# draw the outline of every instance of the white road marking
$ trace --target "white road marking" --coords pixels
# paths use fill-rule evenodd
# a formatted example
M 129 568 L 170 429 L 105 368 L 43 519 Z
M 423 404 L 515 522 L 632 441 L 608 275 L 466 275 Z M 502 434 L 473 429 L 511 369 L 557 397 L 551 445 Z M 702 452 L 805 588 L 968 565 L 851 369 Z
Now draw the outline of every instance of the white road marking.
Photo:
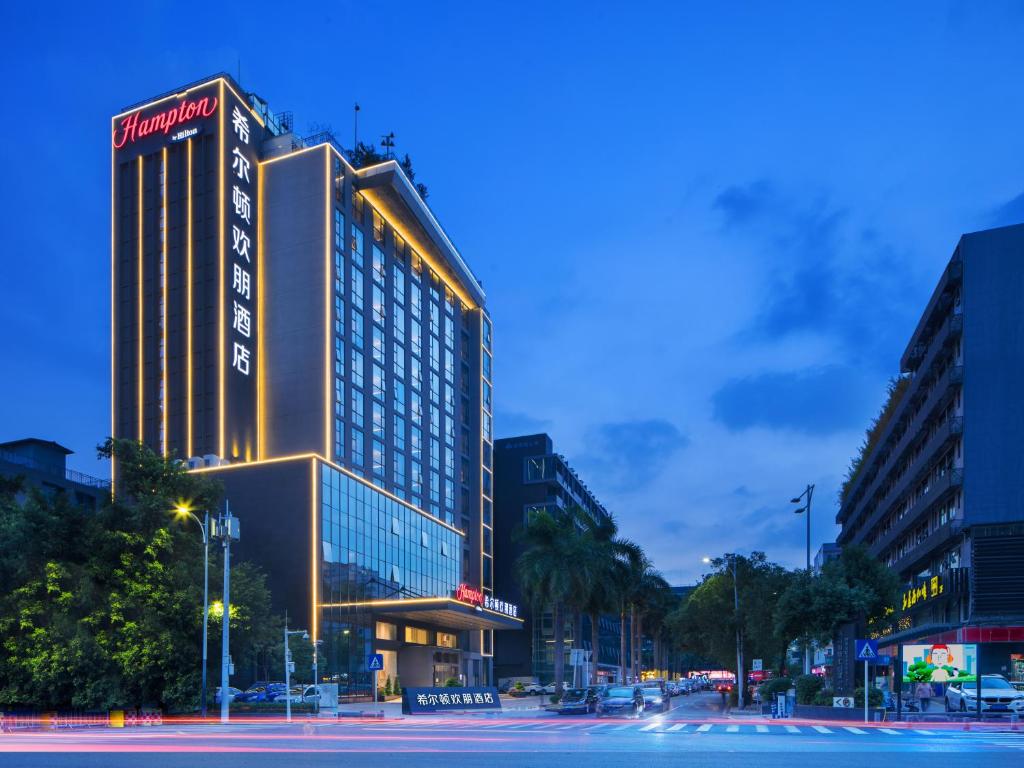
M 887 734 L 896 736 L 901 735 L 898 731 L 892 729 L 886 728 L 878 728 L 879 731 Z
M 726 727 L 726 732 L 731 733 L 736 733 L 740 730 L 738 725 L 730 725 Z
M 654 730 L 661 727 L 663 723 L 655 722 L 641 728 L 640 730 L 645 732 Z
M 769 728 L 767 726 L 763 725 L 756 725 L 755 728 L 758 733 L 767 733 L 769 732 Z
M 699 732 L 707 732 L 711 730 L 713 726 L 710 724 L 703 724 L 697 728 L 698 733 Z
M 564 730 L 573 728 L 576 726 L 569 724 L 571 725 L 566 725 L 560 726 L 556 729 L 559 730 Z
M 626 723 L 626 724 L 618 726 L 612 729 L 617 731 L 622 730 L 633 727 L 637 723 Z
M 826 734 L 833 733 L 829 728 L 822 726 L 811 726 L 819 733 Z
M 861 729 L 855 727 L 845 726 L 844 725 L 843 729 L 851 733 L 858 735 L 867 735 L 867 732 Z
M 785 725 L 784 727 L 787 732 L 792 733 L 800 733 L 800 731 L 798 727 L 790 725 Z
M 932 731 L 924 729 L 914 729 L 914 732 L 918 734 L 927 736 L 931 736 L 936 735 Z
M 667 730 L 667 732 L 673 732 L 678 731 L 686 727 L 686 723 L 682 724 L 677 724 L 670 726 Z

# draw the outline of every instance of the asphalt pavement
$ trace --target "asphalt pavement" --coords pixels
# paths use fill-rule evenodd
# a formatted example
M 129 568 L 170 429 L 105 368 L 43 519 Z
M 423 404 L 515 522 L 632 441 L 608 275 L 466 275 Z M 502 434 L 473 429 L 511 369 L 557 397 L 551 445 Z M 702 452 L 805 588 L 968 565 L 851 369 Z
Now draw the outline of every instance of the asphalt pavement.
M 286 762 L 312 766 L 328 765 L 371 766 L 383 756 L 408 756 L 416 766 L 488 766 L 515 756 L 517 766 L 637 766 L 678 765 L 683 757 L 687 766 L 791 766 L 805 754 L 827 759 L 829 768 L 861 767 L 887 754 L 905 762 L 913 753 L 948 754 L 959 764 L 974 766 L 1013 766 L 1024 763 L 1024 731 L 1014 732 L 1004 725 L 966 731 L 960 726 L 889 724 L 870 725 L 773 720 L 721 712 L 717 695 L 704 694 L 674 699 L 671 712 L 634 719 L 597 719 L 592 716 L 562 716 L 545 711 L 517 710 L 495 715 L 433 716 L 376 719 L 298 720 L 291 724 L 271 718 L 237 718 L 229 725 L 181 720 L 150 728 L 8 733 L 0 736 L 0 766 L 144 766 L 151 768 L 186 766 L 261 766 Z

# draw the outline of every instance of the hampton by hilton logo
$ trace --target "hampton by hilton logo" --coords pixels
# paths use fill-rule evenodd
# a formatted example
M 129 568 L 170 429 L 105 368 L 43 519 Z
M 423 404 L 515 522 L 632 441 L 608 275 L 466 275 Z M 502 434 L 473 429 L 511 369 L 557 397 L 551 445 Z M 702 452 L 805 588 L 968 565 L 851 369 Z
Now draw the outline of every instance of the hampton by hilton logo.
M 140 120 L 141 111 L 134 112 L 123 119 L 113 133 L 113 147 L 119 149 L 137 140 L 156 133 L 169 134 L 173 128 L 195 119 L 209 117 L 215 113 L 218 105 L 218 97 L 205 97 L 192 100 L 185 99 L 176 106 Z

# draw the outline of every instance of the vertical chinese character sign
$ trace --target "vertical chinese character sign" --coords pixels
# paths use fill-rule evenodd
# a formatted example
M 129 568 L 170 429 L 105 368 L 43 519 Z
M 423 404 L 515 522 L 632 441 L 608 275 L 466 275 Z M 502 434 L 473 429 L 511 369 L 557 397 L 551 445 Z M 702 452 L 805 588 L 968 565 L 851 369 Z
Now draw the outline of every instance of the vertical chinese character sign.
M 262 138 L 263 128 L 246 105 L 228 91 L 223 103 L 224 119 L 223 163 L 225 220 L 223 245 L 226 295 L 224 301 L 226 336 L 225 358 L 227 365 L 225 388 L 225 457 L 235 460 L 249 460 L 255 458 L 256 443 L 257 307 L 258 190 L 257 185 L 258 145 Z

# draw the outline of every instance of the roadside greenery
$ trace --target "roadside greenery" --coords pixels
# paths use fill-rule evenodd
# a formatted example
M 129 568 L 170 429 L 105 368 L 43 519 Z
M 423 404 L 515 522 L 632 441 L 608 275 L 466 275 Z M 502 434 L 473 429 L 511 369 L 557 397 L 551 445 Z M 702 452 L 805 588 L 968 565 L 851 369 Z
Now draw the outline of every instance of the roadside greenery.
M 105 709 L 155 705 L 169 711 L 195 709 L 200 701 L 203 549 L 200 535 L 193 522 L 183 523 L 172 515 L 173 508 L 184 501 L 196 509 L 216 510 L 222 493 L 220 485 L 130 441 L 110 440 L 99 449 L 102 456 L 118 458 L 118 495 L 93 512 L 72 504 L 66 497 L 23 488 L 19 480 L 4 480 L 0 486 L 0 598 L 0 705 L 39 708 Z M 232 567 L 231 644 L 238 669 L 255 673 L 280 668 L 280 619 L 270 612 L 270 594 L 261 571 L 241 561 Z M 210 698 L 216 688 L 223 611 L 210 613 Z M 221 561 L 211 548 L 211 604 L 220 600 Z

